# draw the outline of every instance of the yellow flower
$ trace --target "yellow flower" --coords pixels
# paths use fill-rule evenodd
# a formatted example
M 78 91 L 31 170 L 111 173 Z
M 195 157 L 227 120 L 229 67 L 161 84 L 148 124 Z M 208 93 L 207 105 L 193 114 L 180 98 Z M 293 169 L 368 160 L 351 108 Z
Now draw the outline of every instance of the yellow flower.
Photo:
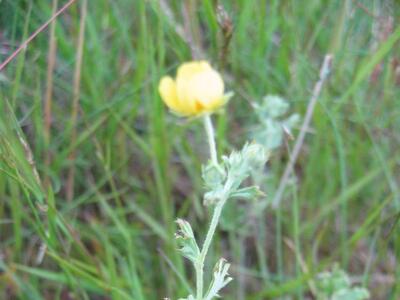
M 220 74 L 211 67 L 207 61 L 193 61 L 182 64 L 178 69 L 176 79 L 166 76 L 162 78 L 159 84 L 159 92 L 164 103 L 174 112 L 183 116 L 196 116 L 206 113 L 210 113 L 218 109 L 227 102 L 228 96 L 224 95 L 224 84 Z

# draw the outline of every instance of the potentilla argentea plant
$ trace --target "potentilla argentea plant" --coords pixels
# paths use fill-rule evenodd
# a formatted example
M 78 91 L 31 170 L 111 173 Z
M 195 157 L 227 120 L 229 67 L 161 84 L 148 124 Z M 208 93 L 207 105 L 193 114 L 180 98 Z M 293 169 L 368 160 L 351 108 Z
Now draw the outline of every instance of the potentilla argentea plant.
M 181 65 L 178 69 L 176 79 L 166 76 L 160 80 L 159 91 L 162 99 L 172 112 L 183 117 L 198 117 L 203 119 L 210 149 L 210 160 L 202 168 L 202 176 L 206 191 L 204 195 L 204 205 L 213 207 L 213 213 L 210 225 L 203 243 L 199 244 L 194 235 L 191 225 L 186 220 L 178 219 L 177 224 L 179 228 L 176 237 L 180 245 L 179 250 L 183 256 L 190 260 L 195 270 L 196 280 L 196 293 L 180 300 L 210 300 L 220 296 L 220 292 L 232 279 L 228 273 L 230 265 L 224 258 L 220 258 L 215 265 L 212 277 L 209 281 L 208 288 L 204 289 L 204 270 L 205 260 L 219 222 L 224 205 L 231 199 L 235 198 L 248 199 L 253 199 L 263 195 L 258 186 L 242 186 L 244 180 L 250 176 L 252 170 L 258 169 L 266 163 L 267 159 L 265 148 L 258 144 L 245 144 L 243 148 L 219 159 L 217 154 L 214 136 L 214 131 L 211 119 L 211 114 L 222 108 L 228 101 L 231 95 L 230 93 L 224 93 L 224 85 L 221 75 L 211 67 L 207 61 L 193 61 Z

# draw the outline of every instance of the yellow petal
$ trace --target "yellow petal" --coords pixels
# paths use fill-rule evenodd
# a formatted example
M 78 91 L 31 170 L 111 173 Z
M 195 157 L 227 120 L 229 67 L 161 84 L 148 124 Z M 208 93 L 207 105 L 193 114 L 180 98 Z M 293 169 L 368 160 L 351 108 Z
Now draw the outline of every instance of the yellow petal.
M 179 108 L 175 82 L 171 77 L 167 76 L 166 76 L 161 79 L 161 80 L 159 84 L 159 92 L 163 101 L 170 109 L 174 110 L 178 110 Z
M 178 69 L 177 74 L 177 78 L 182 78 L 182 77 L 186 78 L 190 78 L 191 76 L 204 71 L 213 70 L 207 61 L 193 61 L 191 62 L 187 62 L 182 64 Z
M 212 70 L 213 69 L 201 72 L 192 76 L 191 80 L 190 80 L 188 89 L 190 92 L 193 98 L 200 102 L 205 109 L 216 108 L 222 101 L 224 90 L 224 84 L 220 75 L 216 71 Z
M 176 80 L 176 85 L 178 102 L 181 109 L 185 111 L 189 114 L 196 114 L 196 100 L 193 96 L 190 89 L 190 80 L 192 77 L 192 75 L 184 76 L 180 75 L 182 76 L 178 76 Z
M 177 90 L 178 100 L 181 106 L 182 106 L 191 114 L 199 114 L 205 111 L 218 107 L 218 103 L 223 95 L 224 85 L 221 76 L 216 71 L 212 69 L 208 62 L 204 61 L 193 62 L 185 63 L 178 69 L 177 82 Z
M 182 64 L 178 69 L 176 81 L 169 77 L 162 78 L 159 87 L 160 94 L 167 106 L 172 110 L 179 114 L 187 116 L 192 115 L 197 115 L 214 111 L 226 103 L 224 96 L 224 84 L 220 74 L 213 69 L 207 61 L 193 61 Z
M 191 62 L 184 63 L 178 68 L 176 80 L 177 93 L 179 104 L 187 113 L 192 115 L 197 114 L 199 109 L 196 103 L 196 99 L 195 95 L 191 89 L 190 83 L 193 77 L 200 72 L 207 70 L 211 70 L 210 65 L 205 61 L 193 61 Z

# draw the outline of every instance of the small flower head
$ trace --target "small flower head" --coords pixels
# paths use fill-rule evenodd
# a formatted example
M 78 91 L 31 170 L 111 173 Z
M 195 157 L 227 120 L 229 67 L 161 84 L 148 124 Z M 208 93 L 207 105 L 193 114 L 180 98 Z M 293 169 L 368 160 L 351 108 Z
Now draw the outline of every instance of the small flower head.
M 228 98 L 224 93 L 224 84 L 221 75 L 211 67 L 209 63 L 205 61 L 193 61 L 182 64 L 178 69 L 176 79 L 166 76 L 162 78 L 159 84 L 159 92 L 164 103 L 174 112 L 182 116 L 197 116 L 206 113 L 214 112 L 226 103 Z

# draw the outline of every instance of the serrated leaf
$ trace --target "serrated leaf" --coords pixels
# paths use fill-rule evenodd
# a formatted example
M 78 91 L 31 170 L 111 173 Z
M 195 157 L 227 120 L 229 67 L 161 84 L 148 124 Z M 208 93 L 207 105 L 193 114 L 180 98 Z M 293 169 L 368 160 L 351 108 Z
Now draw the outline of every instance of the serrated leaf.
M 207 165 L 202 167 L 202 176 L 206 188 L 211 190 L 219 188 L 223 186 L 224 181 L 226 178 L 226 173 L 223 167 L 214 163 L 210 161 Z
M 264 112 L 264 116 L 266 115 L 272 118 L 276 118 L 279 117 L 283 115 L 288 111 L 289 107 L 288 101 L 279 96 L 275 95 L 268 95 L 263 98 L 262 107 L 262 109 L 260 109 Z
M 369 293 L 366 289 L 358 287 L 352 287 L 350 279 L 346 272 L 340 269 L 336 263 L 331 272 L 324 272 L 318 275 L 316 283 L 318 291 L 319 299 L 342 300 L 363 300 L 369 298 Z
M 219 297 L 218 292 L 223 288 L 231 281 L 234 279 L 230 277 L 229 276 L 228 272 L 230 265 L 224 258 L 221 258 L 217 263 L 214 268 L 213 276 L 213 280 L 210 285 L 210 287 L 204 299 L 205 300 L 210 300 L 216 297 Z
M 262 103 L 257 107 L 257 113 L 259 121 L 259 125 L 252 132 L 252 138 L 258 143 L 264 146 L 268 150 L 272 150 L 281 146 L 282 144 L 285 132 L 291 132 L 291 130 L 298 122 L 301 117 L 297 114 L 292 115 L 283 120 L 279 120 L 287 113 L 289 106 L 287 100 L 275 95 L 266 95 L 264 98 Z
M 179 231 L 177 232 L 175 236 L 180 246 L 179 250 L 183 256 L 187 258 L 194 263 L 198 258 L 200 254 L 200 251 L 194 236 L 194 234 L 190 224 L 186 221 L 182 219 L 179 219 L 175 222 L 177 223 L 179 227 Z
M 251 186 L 249 187 L 241 188 L 231 193 L 230 196 L 232 198 L 236 198 L 248 200 L 253 200 L 265 195 L 260 189 L 258 186 Z
M 224 197 L 225 193 L 225 191 L 223 187 L 219 187 L 204 194 L 203 203 L 206 206 L 214 205 Z
M 331 300 L 362 300 L 369 299 L 369 293 L 366 289 L 362 288 L 354 288 L 350 289 L 344 289 L 336 292 L 332 295 Z

